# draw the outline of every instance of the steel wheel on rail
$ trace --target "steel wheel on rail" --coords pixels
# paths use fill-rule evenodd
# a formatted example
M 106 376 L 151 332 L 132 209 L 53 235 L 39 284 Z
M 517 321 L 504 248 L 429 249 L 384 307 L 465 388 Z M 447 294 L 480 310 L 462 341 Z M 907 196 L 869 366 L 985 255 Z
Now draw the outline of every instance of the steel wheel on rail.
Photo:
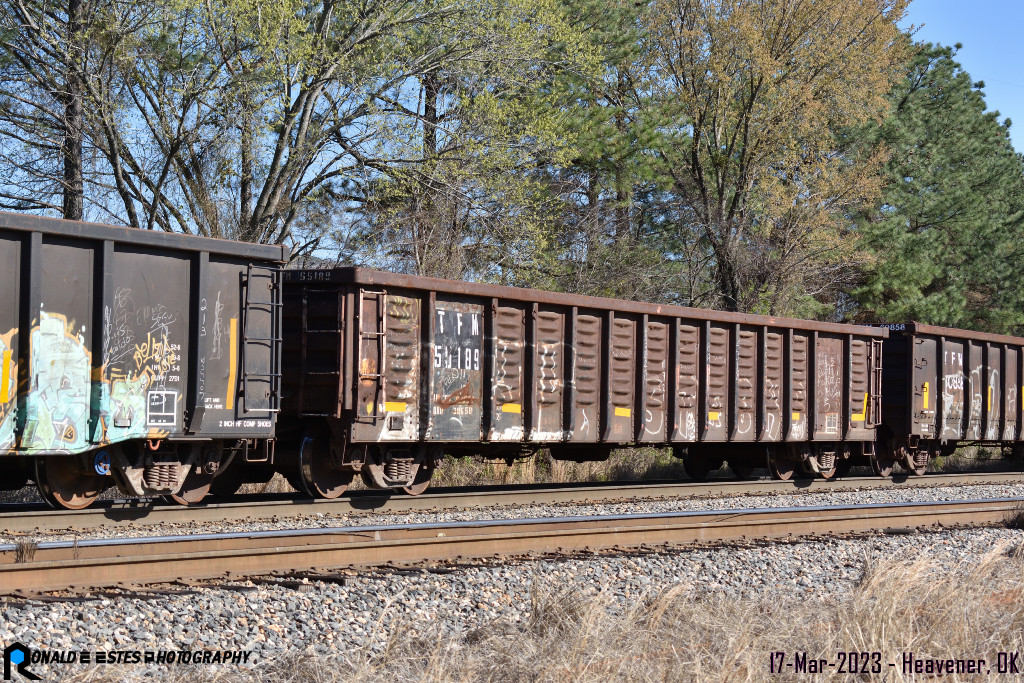
M 878 441 L 875 445 L 874 451 L 869 454 L 869 463 L 873 471 L 877 476 L 886 477 L 890 477 L 892 473 L 893 468 L 897 461 L 899 456 L 899 445 L 894 438 L 891 433 L 880 434 Z
M 849 473 L 852 467 L 852 458 L 845 458 L 847 459 L 838 460 L 836 464 L 836 477 L 840 478 L 844 478 L 849 475 Z
M 68 455 L 44 456 L 35 458 L 35 478 L 40 495 L 52 509 L 83 509 L 92 504 L 110 483 L 108 476 L 84 470 L 76 456 Z M 109 459 L 105 465 L 109 473 Z M 101 466 L 98 458 L 96 468 Z
M 870 465 L 875 474 L 881 477 L 887 477 L 891 476 L 892 470 L 895 464 L 895 459 L 887 456 L 877 449 L 875 453 L 871 454 L 870 459 Z
M 402 487 L 404 492 L 413 496 L 419 495 L 426 491 L 429 486 L 434 471 L 434 467 L 429 467 L 425 464 L 421 464 L 418 469 L 412 484 L 408 486 Z
M 691 448 L 683 460 L 684 469 L 688 476 L 695 481 L 701 482 L 706 480 L 708 475 L 712 469 L 708 460 L 707 456 L 696 449 Z
M 343 494 L 354 479 L 354 473 L 335 467 L 331 451 L 330 434 L 325 430 L 308 431 L 303 439 L 298 455 L 298 467 L 294 477 L 288 477 L 289 482 L 299 490 L 313 498 L 333 499 Z
M 780 447 L 770 446 L 767 449 L 767 465 L 773 479 L 780 480 L 789 480 L 793 478 L 796 468 L 796 462 L 792 459 L 788 457 L 788 449 L 784 445 Z

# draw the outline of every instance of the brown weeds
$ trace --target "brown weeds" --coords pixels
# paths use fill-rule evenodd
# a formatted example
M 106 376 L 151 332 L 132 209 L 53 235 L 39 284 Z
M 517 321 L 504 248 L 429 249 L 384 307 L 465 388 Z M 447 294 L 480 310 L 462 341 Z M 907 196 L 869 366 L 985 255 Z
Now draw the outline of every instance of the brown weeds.
M 905 652 L 919 659 L 982 658 L 995 674 L 996 652 L 1024 652 L 1024 558 L 1000 546 L 983 558 L 951 568 L 929 559 L 891 560 L 868 566 L 857 586 L 833 597 L 823 598 L 777 592 L 747 599 L 702 591 L 699 586 L 679 585 L 645 597 L 626 609 L 606 594 L 579 585 L 556 591 L 540 585 L 543 577 L 535 576 L 530 612 L 522 622 L 498 621 L 457 635 L 445 631 L 436 623 L 405 623 L 391 630 L 386 648 L 376 656 L 363 651 L 341 651 L 329 657 L 291 653 L 252 672 L 226 670 L 217 678 L 223 681 L 262 680 L 330 682 L 339 681 L 548 681 L 555 683 L 591 681 L 691 681 L 834 680 L 905 681 L 935 678 L 903 670 Z M 785 652 L 784 663 L 793 663 L 797 653 L 838 663 L 841 653 L 869 653 L 865 670 L 853 675 L 832 668 L 812 677 L 785 666 L 780 674 L 770 673 L 771 652 Z M 990 680 L 990 676 L 953 673 L 939 678 L 945 681 Z M 199 672 L 171 671 L 172 680 L 198 680 Z

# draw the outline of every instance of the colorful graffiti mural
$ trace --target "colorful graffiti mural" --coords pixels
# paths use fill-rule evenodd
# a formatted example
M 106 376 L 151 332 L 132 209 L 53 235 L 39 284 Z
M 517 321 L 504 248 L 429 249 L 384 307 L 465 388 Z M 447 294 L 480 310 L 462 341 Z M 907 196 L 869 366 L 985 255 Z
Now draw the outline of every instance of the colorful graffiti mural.
M 161 438 L 177 426 L 178 391 L 167 387 L 165 380 L 167 370 L 178 362 L 176 347 L 169 342 L 166 330 L 134 346 L 133 353 L 125 364 L 132 368 L 128 371 L 103 365 L 94 378 L 91 355 L 83 335 L 75 333 L 75 325 L 60 314 L 41 312 L 39 324 L 32 327 L 30 345 L 30 378 L 27 386 L 17 391 L 17 366 L 13 361 L 0 377 L 8 380 L 0 389 L 0 418 L 0 454 L 15 450 L 24 454 L 84 452 L 106 444 L 141 438 Z M 0 357 L 6 360 L 15 357 L 11 344 L 14 335 L 13 331 L 0 337 Z M 18 412 L 25 416 L 23 433 L 17 434 Z

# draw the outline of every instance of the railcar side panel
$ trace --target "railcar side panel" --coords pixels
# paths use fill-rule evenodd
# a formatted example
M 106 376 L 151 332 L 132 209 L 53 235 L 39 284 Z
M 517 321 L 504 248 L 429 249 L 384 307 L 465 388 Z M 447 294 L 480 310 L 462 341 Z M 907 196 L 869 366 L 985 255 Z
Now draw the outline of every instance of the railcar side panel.
M 850 376 L 846 417 L 848 424 L 846 436 L 847 440 L 873 440 L 874 431 L 871 426 L 878 416 L 871 415 L 874 408 L 871 398 L 874 369 L 874 349 L 869 340 L 861 339 L 851 335 L 847 341 L 850 351 Z
M 284 335 L 283 358 L 284 395 L 282 409 L 304 417 L 340 417 L 344 401 L 344 386 L 345 350 L 349 345 L 345 343 L 348 289 L 326 285 L 313 285 L 302 287 L 290 287 L 285 290 L 284 329 L 293 332 Z
M 1018 423 L 1018 401 L 1019 393 L 1018 372 L 1020 353 L 1020 347 L 1006 346 L 1004 350 L 1003 383 L 1003 400 L 1002 404 L 1003 418 L 1002 440 L 1007 441 L 1016 440 Z
M 673 440 L 684 442 L 694 442 L 698 439 L 697 428 L 699 413 L 701 364 L 700 357 L 702 345 L 701 337 L 703 326 L 687 320 L 677 320 L 676 343 L 677 358 L 675 383 L 676 403 L 675 435 Z
M 762 426 L 759 440 L 767 442 L 777 442 L 783 439 L 783 420 L 784 402 L 783 398 L 784 376 L 784 335 L 769 328 L 765 330 L 764 337 L 763 407 L 762 418 Z
M 602 334 L 603 324 L 602 317 L 594 311 L 577 311 L 573 328 L 572 355 L 572 401 L 570 409 L 570 419 L 571 441 L 575 443 L 592 443 L 600 440 L 601 393 L 602 365 Z
M 983 438 L 984 432 L 984 410 L 985 380 L 983 349 L 983 344 L 971 341 L 968 345 L 968 383 L 970 399 L 968 418 L 967 438 L 973 440 L 979 440 Z
M 563 402 L 565 391 L 566 364 L 565 335 L 565 310 L 536 305 L 533 310 L 531 368 L 531 400 L 529 418 L 529 440 L 540 443 L 559 442 L 563 437 Z
M 810 387 L 810 345 L 809 334 L 790 331 L 789 336 L 788 405 L 786 417 L 789 425 L 786 441 L 803 441 L 809 438 L 807 426 L 812 417 L 808 414 L 810 403 L 808 394 Z
M 421 325 L 421 301 L 418 297 L 398 295 L 389 293 L 386 298 L 385 345 L 385 358 L 386 380 L 383 391 L 384 428 L 380 437 L 382 441 L 413 441 L 419 438 L 421 353 L 420 337 Z
M 936 432 L 937 402 L 941 395 L 938 389 L 939 380 L 938 376 L 939 366 L 937 362 L 937 344 L 935 338 L 925 337 L 916 337 L 913 341 L 912 348 L 913 358 L 910 393 L 911 399 L 909 421 L 913 433 L 924 438 L 933 438 Z
M 643 327 L 644 331 L 643 356 L 641 364 L 641 384 L 639 428 L 637 438 L 637 442 L 660 443 L 667 441 L 669 429 L 668 397 L 669 393 L 668 374 L 670 343 L 669 333 L 670 325 L 668 321 L 648 318 L 644 316 Z
M 491 425 L 489 439 L 498 442 L 521 442 L 524 437 L 524 411 L 525 381 L 524 376 L 526 341 L 526 311 L 523 306 L 495 300 L 492 304 L 494 311 L 493 334 L 493 388 L 491 406 Z
M 843 339 L 834 336 L 816 335 L 815 344 L 813 393 L 815 410 L 813 440 L 835 441 L 840 439 L 840 419 L 845 420 L 845 408 L 843 404 L 845 359 L 843 349 Z
M 1002 365 L 1003 351 L 1000 345 L 986 343 L 985 354 L 986 363 L 985 372 L 985 417 L 985 439 L 994 441 L 1001 439 L 1001 433 L 1003 394 L 1003 370 Z
M 609 313 L 608 335 L 606 343 L 607 379 L 605 395 L 603 441 L 615 443 L 628 443 L 634 439 L 633 421 L 637 374 L 636 359 L 637 325 L 635 320 L 624 316 Z
M 704 435 L 702 441 L 728 441 L 728 422 L 732 377 L 730 370 L 733 353 L 731 346 L 732 326 L 709 323 L 706 328 L 706 390 Z
M 20 334 L 22 310 L 24 302 L 21 289 L 22 240 L 15 236 L 10 236 L 0 233 L 0 249 L 14 260 L 8 262 L 15 267 L 0 268 L 0 290 L 7 304 L 0 307 L 0 455 L 7 453 L 14 447 L 16 430 L 17 408 L 19 401 L 19 372 L 24 369 L 24 364 L 19 362 L 22 338 Z
M 734 406 L 730 428 L 730 440 L 743 442 L 756 440 L 757 435 L 757 416 L 758 386 L 760 379 L 760 363 L 758 337 L 758 328 L 737 326 L 735 332 L 735 374 L 733 390 Z
M 959 441 L 965 437 L 965 415 L 968 408 L 964 367 L 965 351 L 965 340 L 944 338 L 940 338 L 942 376 L 940 392 L 942 410 L 939 439 Z
M 430 404 L 426 439 L 432 441 L 480 441 L 482 437 L 483 397 L 483 305 L 470 300 L 441 299 L 437 297 L 431 310 L 432 369 L 429 388 Z

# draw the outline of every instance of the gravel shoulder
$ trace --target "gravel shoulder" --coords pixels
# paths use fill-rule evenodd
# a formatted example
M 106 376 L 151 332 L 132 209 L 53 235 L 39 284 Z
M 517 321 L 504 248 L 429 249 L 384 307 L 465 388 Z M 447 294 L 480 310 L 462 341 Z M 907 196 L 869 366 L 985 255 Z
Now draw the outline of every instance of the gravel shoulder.
M 396 638 L 413 639 L 421 637 L 471 639 L 474 632 L 502 623 L 504 629 L 527 623 L 536 610 L 538 599 L 599 598 L 608 614 L 624 614 L 667 590 L 697 601 L 716 595 L 743 600 L 833 600 L 856 588 L 873 566 L 896 560 L 931 562 L 933 572 L 968 574 L 973 563 L 994 551 L 1008 555 L 1022 553 L 1024 531 L 988 528 L 895 536 L 829 539 L 738 547 L 682 549 L 667 552 L 521 560 L 505 564 L 371 572 L 346 577 L 343 583 L 314 581 L 297 589 L 274 585 L 237 583 L 230 588 L 213 586 L 144 599 L 115 594 L 99 599 L 68 602 L 43 602 L 8 598 L 0 600 L 0 643 L 16 641 L 51 650 L 251 650 L 250 666 L 259 670 L 295 653 L 348 662 L 354 656 L 381 656 Z M 39 670 L 60 677 L 74 673 L 75 665 L 38 665 Z M 141 664 L 124 670 L 125 676 L 159 672 L 159 668 Z

